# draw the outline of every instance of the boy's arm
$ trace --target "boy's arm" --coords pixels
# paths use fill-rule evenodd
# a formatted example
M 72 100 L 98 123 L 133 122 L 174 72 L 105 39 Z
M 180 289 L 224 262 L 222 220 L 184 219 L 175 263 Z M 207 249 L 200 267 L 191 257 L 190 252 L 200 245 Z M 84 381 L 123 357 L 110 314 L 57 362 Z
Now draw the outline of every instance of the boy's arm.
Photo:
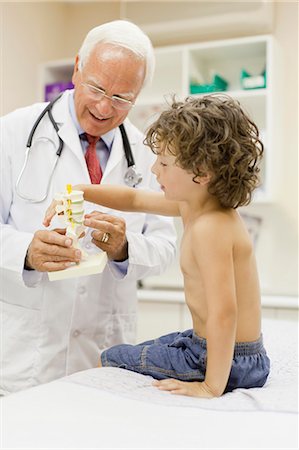
M 76 185 L 73 190 L 82 190 L 84 193 L 84 200 L 121 211 L 139 212 L 171 216 L 179 216 L 180 214 L 178 202 L 166 200 L 163 193 L 131 188 L 123 186 L 109 185 Z
M 107 207 L 122 211 L 139 212 L 175 217 L 173 216 L 180 216 L 179 202 L 166 200 L 163 193 L 136 189 L 123 186 L 109 185 L 94 185 L 77 185 L 73 186 L 73 190 L 81 190 L 84 194 L 84 200 Z M 43 219 L 43 225 L 47 227 L 50 225 L 52 219 L 57 212 L 57 207 L 61 202 L 54 199 L 48 208 Z

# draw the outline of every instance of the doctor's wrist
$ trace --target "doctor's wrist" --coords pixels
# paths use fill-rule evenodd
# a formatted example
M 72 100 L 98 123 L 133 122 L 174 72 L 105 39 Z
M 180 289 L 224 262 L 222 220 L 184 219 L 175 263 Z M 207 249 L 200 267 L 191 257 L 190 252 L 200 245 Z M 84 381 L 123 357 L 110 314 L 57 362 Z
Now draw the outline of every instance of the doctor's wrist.
M 120 251 L 113 259 L 113 261 L 119 263 L 123 262 L 127 260 L 129 256 L 128 253 L 128 243 L 126 240 L 126 242 Z
M 24 270 L 31 271 L 35 270 L 30 266 L 30 265 L 28 261 L 28 253 L 29 249 L 28 248 L 24 262 Z

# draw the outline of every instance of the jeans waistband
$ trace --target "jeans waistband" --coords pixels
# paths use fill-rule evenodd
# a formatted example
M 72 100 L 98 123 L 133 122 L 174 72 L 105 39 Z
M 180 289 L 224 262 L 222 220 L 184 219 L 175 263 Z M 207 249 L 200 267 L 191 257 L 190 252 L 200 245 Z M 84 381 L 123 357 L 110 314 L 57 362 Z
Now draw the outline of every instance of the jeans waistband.
M 234 356 L 248 355 L 252 355 L 257 354 L 264 350 L 263 342 L 263 338 L 262 333 L 260 337 L 258 340 L 249 342 L 236 342 L 234 348 Z M 207 347 L 207 342 L 205 338 L 200 337 L 193 332 L 193 341 L 199 343 L 205 350 Z

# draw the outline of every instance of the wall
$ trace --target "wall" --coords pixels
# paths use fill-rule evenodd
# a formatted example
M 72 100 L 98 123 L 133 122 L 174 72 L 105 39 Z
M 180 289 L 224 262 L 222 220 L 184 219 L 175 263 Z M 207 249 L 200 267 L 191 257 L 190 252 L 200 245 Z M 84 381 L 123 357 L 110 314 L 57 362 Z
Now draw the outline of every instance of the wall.
M 119 19 L 120 15 L 120 6 L 118 1 L 99 1 L 95 2 L 82 2 L 70 3 L 68 6 L 68 31 L 66 34 L 64 41 L 64 48 L 67 56 L 71 57 L 76 54 L 87 32 L 92 28 L 102 23 Z
M 180 43 L 188 43 L 193 41 L 222 39 L 226 37 L 230 38 L 258 34 L 267 34 L 272 28 L 274 9 L 272 3 L 264 0 L 246 1 L 242 0 L 226 1 L 180 0 L 174 1 L 167 0 L 161 1 L 150 0 L 128 1 L 121 1 L 121 16 L 139 24 L 151 38 L 154 44 L 159 46 Z
M 264 27 L 258 14 L 250 30 L 244 28 L 242 35 L 246 35 L 272 31 L 275 41 L 275 66 L 273 86 L 275 92 L 273 105 L 274 119 L 273 153 L 272 157 L 273 203 L 251 206 L 250 211 L 262 217 L 263 223 L 256 250 L 263 294 L 296 295 L 298 291 L 298 199 L 297 178 L 298 166 L 297 162 L 298 142 L 297 130 L 298 122 L 298 94 L 297 90 L 298 70 L 298 4 L 290 2 L 274 2 L 270 19 L 266 21 Z M 2 37 L 1 52 L 1 96 L 0 109 L 2 114 L 36 100 L 37 94 L 39 64 L 45 61 L 74 56 L 86 32 L 96 24 L 132 14 L 132 2 L 83 2 L 22 3 L 0 3 Z M 206 26 L 208 18 L 202 22 L 205 26 L 197 28 L 193 40 L 202 40 L 234 37 L 240 33 L 240 25 L 230 26 L 229 21 L 241 22 L 240 16 L 244 24 L 252 11 L 250 6 L 243 15 L 239 4 L 237 14 L 232 7 L 228 14 L 223 13 L 223 19 L 220 24 L 220 8 L 231 7 L 232 2 L 214 2 L 212 10 L 206 2 L 206 8 L 199 2 L 194 2 L 194 16 L 209 12 L 209 23 L 213 23 L 211 16 L 215 15 L 214 23 L 219 23 L 218 27 Z M 164 45 L 167 34 L 157 27 L 148 29 L 156 45 Z M 173 44 L 186 42 L 186 35 L 172 31 L 167 38 Z M 139 4 L 133 16 L 138 24 L 145 21 L 146 14 L 140 5 L 142 2 L 135 2 Z M 168 273 L 174 279 L 178 279 L 178 266 Z M 155 8 L 161 3 L 160 12 L 167 11 L 165 2 L 155 2 Z M 170 7 L 177 2 L 168 2 L 171 13 L 176 9 Z M 139 21 L 136 12 L 142 15 Z M 143 3 L 148 6 L 150 2 Z
M 266 205 L 253 205 L 251 210 L 263 218 L 263 224 L 257 250 L 258 265 L 264 293 L 294 295 L 298 295 L 298 4 L 289 2 L 276 2 L 275 7 L 274 39 L 273 108 L 273 149 L 271 173 L 274 203 Z
M 119 18 L 119 2 L 84 3 L 50 2 L 0 2 L 0 56 L 1 60 L 0 85 L 1 92 L 0 113 L 2 115 L 19 107 L 27 105 L 38 100 L 39 67 L 43 62 L 70 57 L 75 57 L 85 35 L 90 28 L 104 22 Z
M 1 115 L 21 106 L 29 104 L 37 99 L 38 69 L 41 62 L 66 56 L 63 49 L 64 33 L 67 22 L 67 17 L 66 13 L 67 7 L 64 3 L 18 3 L 6 3 L 0 3 L 1 56 L 0 73 L 1 84 L 0 111 Z

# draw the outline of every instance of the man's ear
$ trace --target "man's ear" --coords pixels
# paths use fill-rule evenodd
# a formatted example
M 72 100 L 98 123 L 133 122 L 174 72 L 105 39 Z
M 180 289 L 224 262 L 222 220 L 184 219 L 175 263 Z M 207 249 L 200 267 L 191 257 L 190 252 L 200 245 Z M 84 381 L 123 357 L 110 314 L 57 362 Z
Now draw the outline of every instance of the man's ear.
M 76 79 L 79 71 L 79 55 L 76 55 L 74 68 L 72 76 L 72 81 L 75 86 Z

